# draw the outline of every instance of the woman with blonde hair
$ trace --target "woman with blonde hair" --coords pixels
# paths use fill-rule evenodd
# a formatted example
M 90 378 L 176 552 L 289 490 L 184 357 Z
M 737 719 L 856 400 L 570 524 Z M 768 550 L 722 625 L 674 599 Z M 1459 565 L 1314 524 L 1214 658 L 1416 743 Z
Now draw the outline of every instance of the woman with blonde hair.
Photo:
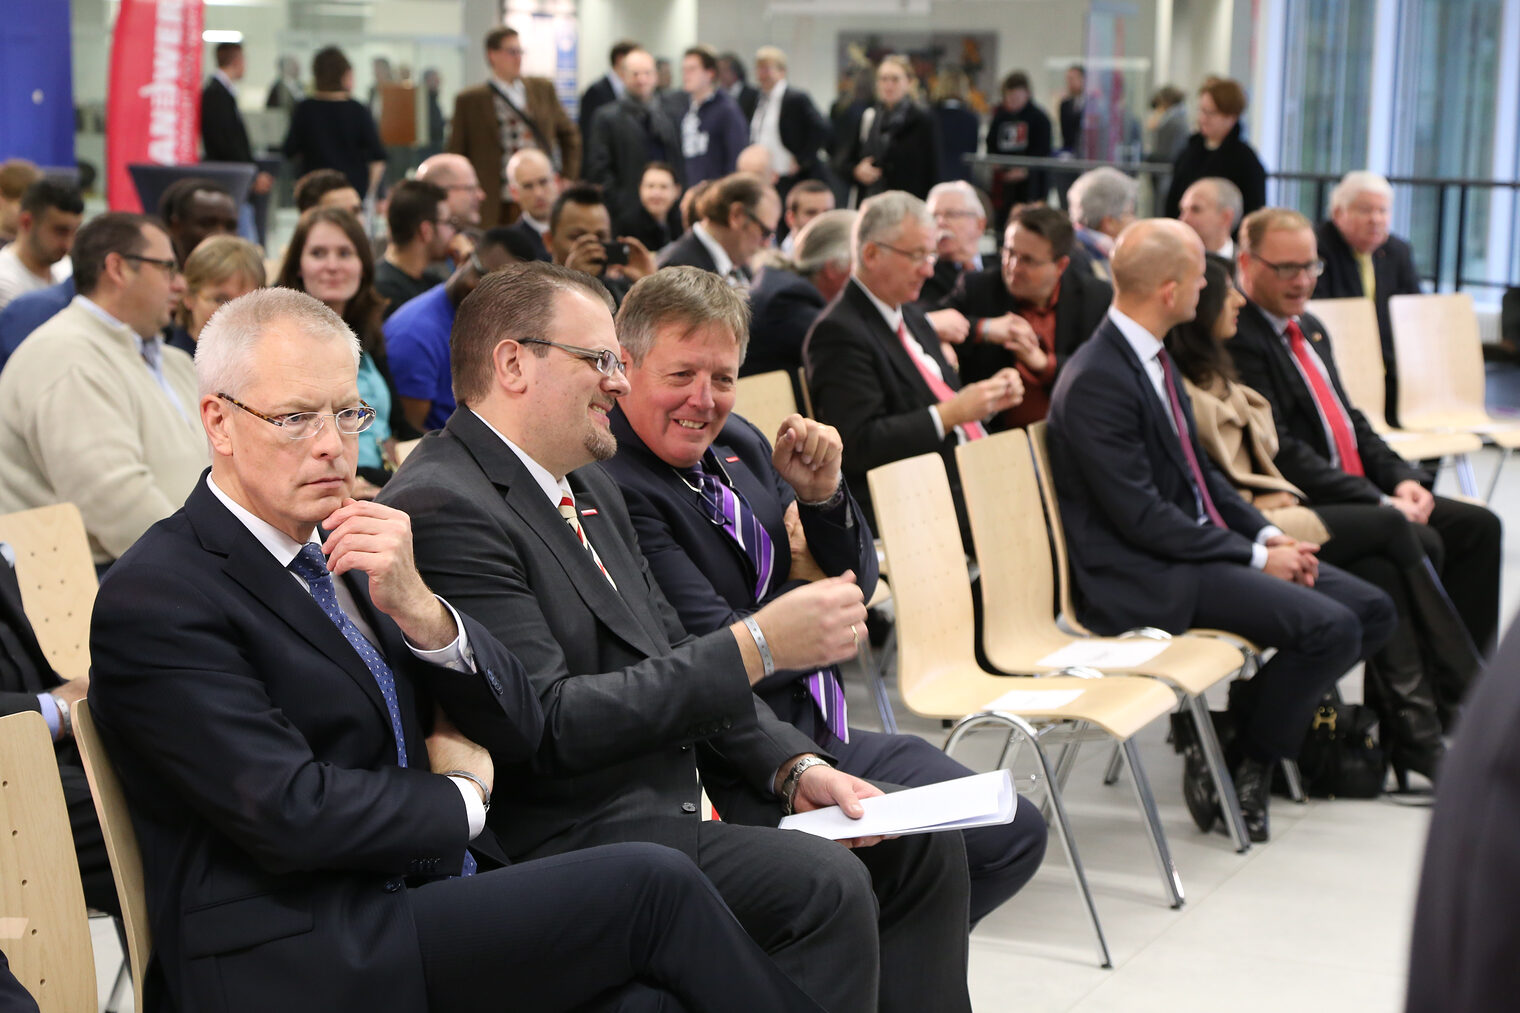
M 255 245 L 239 237 L 221 234 L 203 240 L 188 257 L 184 266 L 185 291 L 175 309 L 168 344 L 194 355 L 196 342 L 205 324 L 222 305 L 249 292 L 265 286 L 266 276 L 262 254 Z
M 844 148 L 836 164 L 837 171 L 853 183 L 852 207 L 869 196 L 890 190 L 903 190 L 925 200 L 930 188 L 940 180 L 939 147 L 931 114 L 916 99 L 917 78 L 907 57 L 893 53 L 883 58 L 876 69 L 876 102 L 863 113 L 853 139 Z

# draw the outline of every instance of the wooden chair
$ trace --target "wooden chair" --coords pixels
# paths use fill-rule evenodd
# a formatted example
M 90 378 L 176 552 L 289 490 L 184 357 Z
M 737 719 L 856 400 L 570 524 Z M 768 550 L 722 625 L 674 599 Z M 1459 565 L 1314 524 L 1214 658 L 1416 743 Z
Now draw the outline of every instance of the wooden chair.
M 398 466 L 406 461 L 407 457 L 412 453 L 421 442 L 421 438 L 411 440 L 401 441 L 396 444 L 396 453 Z
M 814 414 L 810 390 L 807 380 L 806 368 L 799 368 L 797 372 L 799 388 L 802 395 L 802 406 L 804 414 L 810 418 L 817 418 Z
M 1504 451 L 1484 499 L 1492 498 L 1501 470 L 1516 447 L 1520 447 L 1520 423 L 1494 419 L 1486 409 L 1481 339 L 1471 296 L 1465 293 L 1445 294 L 1392 296 L 1389 305 L 1399 376 L 1398 418 L 1407 429 L 1471 433 Z
M 124 792 L 94 723 L 87 701 L 81 701 L 73 707 L 74 736 L 85 770 L 114 878 L 125 930 L 136 1013 L 143 1012 L 143 981 L 151 951 L 151 933 L 147 909 L 144 875 L 139 847 Z
M 1119 638 L 1077 636 L 1059 629 L 1054 616 L 1055 579 L 1043 507 L 1027 433 L 1016 430 L 960 445 L 956 450 L 964 497 L 980 567 L 984 654 L 995 668 L 1008 674 L 1033 675 L 1060 674 L 1067 666 L 1048 664 L 1042 658 L 1075 642 L 1120 643 Z M 1235 849 L 1244 853 L 1250 846 L 1223 751 L 1217 739 L 1204 694 L 1211 687 L 1241 674 L 1246 662 L 1237 648 L 1213 637 L 1181 636 L 1168 639 L 1157 656 L 1139 666 L 1095 666 L 1104 675 L 1136 675 L 1159 679 L 1170 687 L 1195 723 Z
M 1406 428 L 1394 430 L 1386 422 L 1384 374 L 1385 370 L 1375 308 L 1371 300 L 1355 297 L 1310 301 L 1307 310 L 1325 324 L 1332 338 L 1332 348 L 1337 370 L 1353 407 L 1361 411 L 1372 427 L 1390 447 L 1404 459 L 1415 462 L 1436 458 L 1453 457 L 1463 494 L 1477 495 L 1469 454 L 1481 450 L 1482 440 L 1470 433 L 1416 432 Z
M 1042 496 L 1059 591 L 1060 623 L 1079 635 L 1091 636 L 1095 635 L 1079 622 L 1072 598 L 1068 551 L 1064 536 L 1064 526 L 1055 492 L 1047 441 L 1047 423 L 1043 420 L 1030 425 L 1027 430 Z M 1260 667 L 1262 648 L 1241 636 L 1226 630 L 1195 628 L 1186 632 L 1190 636 L 1209 637 L 1223 641 L 1242 653 L 1245 664 L 1242 675 L 1253 674 Z M 1307 803 L 1296 761 L 1285 758 L 1281 764 L 1291 800 L 1299 804 Z M 1171 634 L 1155 628 L 1145 627 L 1125 632 L 1121 637 L 1145 637 L 1153 639 L 1170 639 Z M 1116 755 L 1110 762 L 1104 781 L 1111 784 L 1117 778 L 1120 766 L 1119 759 Z
M 772 442 L 785 418 L 798 411 L 790 376 L 786 371 L 778 370 L 739 378 L 736 385 L 737 395 L 734 410 L 757 427 Z
M 9 543 L 16 552 L 15 570 L 27 615 L 50 665 L 64 678 L 74 678 L 89 673 L 89 623 L 98 583 L 85 528 L 79 510 L 70 502 L 0 516 L 0 540 Z
M 1130 769 L 1148 838 L 1170 905 L 1182 906 L 1182 890 L 1133 737 L 1140 729 L 1170 712 L 1176 702 L 1173 693 L 1157 680 L 1120 676 L 1098 679 L 1064 676 L 1041 678 L 993 675 L 976 662 L 970 583 L 944 462 L 936 453 L 897 461 L 872 470 L 868 476 L 879 528 L 892 569 L 897 606 L 898 686 L 905 705 L 920 716 L 957 721 L 944 746 L 951 753 L 970 730 L 993 724 L 1009 736 L 998 765 L 1005 763 L 1015 742 L 1033 746 L 1059 838 L 1068 858 L 1077 888 L 1092 925 L 1102 966 L 1111 967 L 1107 946 L 1070 829 L 1055 770 L 1041 742 L 1055 729 L 1072 738 L 1093 730 L 1119 743 Z M 1012 690 L 1019 693 L 1016 707 L 998 701 Z
M 25 712 L 0 718 L 0 898 L 0 941 L 16 978 L 36 1000 L 42 1013 L 76 1013 L 97 1008 L 97 986 L 90 931 L 71 831 L 56 760 L 46 722 L 39 713 Z

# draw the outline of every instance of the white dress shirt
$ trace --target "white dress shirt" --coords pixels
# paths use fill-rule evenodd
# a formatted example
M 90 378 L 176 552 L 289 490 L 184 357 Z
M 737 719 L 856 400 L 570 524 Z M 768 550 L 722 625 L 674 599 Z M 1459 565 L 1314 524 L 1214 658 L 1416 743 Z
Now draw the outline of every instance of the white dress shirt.
M 1327 368 L 1306 333 L 1304 344 L 1307 356 L 1316 369 L 1326 388 L 1331 391 L 1335 410 L 1339 411 L 1348 432 L 1355 438 L 1355 430 L 1350 417 L 1334 393 L 1334 388 Z M 1313 385 L 1299 360 L 1293 354 L 1289 340 L 1285 332 L 1289 323 L 1297 319 L 1276 316 L 1257 306 L 1264 316 L 1272 326 L 1275 334 L 1288 352 L 1288 356 L 1306 387 L 1312 394 Z M 1341 466 L 1333 431 L 1323 409 L 1315 400 L 1317 410 L 1324 433 L 1329 464 L 1337 468 Z
M 761 92 L 751 124 L 751 142 L 763 145 L 770 154 L 770 168 L 780 177 L 793 173 L 794 158 L 782 142 L 779 130 L 779 122 L 783 99 L 788 85 L 784 78 L 775 84 L 769 93 Z
M 1111 305 L 1107 316 L 1118 328 L 1140 361 L 1162 408 L 1162 414 L 1168 421 L 1174 433 L 1178 432 L 1170 398 L 1165 387 L 1165 372 L 1158 355 L 1164 348 L 1163 342 L 1148 331 L 1145 327 Z M 1259 570 L 1264 568 L 1267 560 L 1267 551 L 1264 542 L 1282 533 L 1280 529 L 1269 523 L 1256 534 L 1252 550 L 1251 566 Z M 1203 490 L 1194 488 L 1197 507 L 1196 521 L 1201 525 L 1210 523 L 1202 504 Z M 1200 458 L 1199 463 L 1200 470 L 1206 465 Z
M 527 100 L 525 84 L 521 77 L 510 83 L 493 75 L 490 83 L 509 98 L 519 111 L 526 115 L 527 109 Z
M 693 223 L 691 231 L 713 259 L 716 273 L 723 277 L 731 286 L 747 288 L 749 281 L 732 261 L 726 250 L 713 237 L 702 222 Z
M 904 321 L 900 307 L 890 306 L 880 299 L 853 274 L 850 281 L 859 287 L 880 313 L 895 338 Z M 906 331 L 909 338 L 907 349 L 916 361 L 921 364 L 931 373 L 943 381 L 944 377 L 941 367 L 923 348 L 912 331 Z M 938 438 L 942 440 L 945 436 L 945 427 L 936 405 L 930 405 L 928 410 Z M 959 426 L 954 429 L 958 443 L 964 443 L 967 439 Z
M 209 490 L 260 543 L 275 560 L 306 593 L 311 594 L 309 584 L 288 567 L 307 543 L 322 544 L 319 529 L 314 528 L 306 543 L 299 542 L 230 498 L 208 474 L 206 481 Z M 439 650 L 425 651 L 406 641 L 408 648 L 422 661 L 442 666 L 461 673 L 473 673 L 477 670 L 464 626 L 457 612 L 447 601 L 435 595 L 450 613 L 456 625 L 457 635 L 454 641 Z M 451 777 L 464 799 L 469 827 L 469 840 L 475 839 L 485 827 L 485 809 L 476 785 L 467 779 Z M 335 577 L 332 583 L 339 606 L 365 639 L 378 648 L 378 640 L 344 581 Z

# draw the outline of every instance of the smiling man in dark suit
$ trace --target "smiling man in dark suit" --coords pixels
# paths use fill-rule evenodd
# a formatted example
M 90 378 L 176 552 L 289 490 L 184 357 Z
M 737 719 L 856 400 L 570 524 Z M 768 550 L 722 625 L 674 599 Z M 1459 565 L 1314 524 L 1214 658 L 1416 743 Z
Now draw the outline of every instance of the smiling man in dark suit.
M 774 829 L 783 812 L 839 804 L 849 814 L 879 789 L 834 767 L 812 739 L 777 719 L 751 689 L 775 671 L 819 668 L 854 655 L 865 617 L 861 590 L 850 573 L 816 582 L 701 637 L 689 637 L 649 571 L 616 483 L 592 464 L 617 450 L 607 415 L 628 386 L 606 294 L 593 278 L 555 266 L 534 263 L 491 275 L 462 304 L 453 334 L 452 360 L 459 407 L 442 432 L 428 436 L 387 487 L 383 498 L 411 514 L 421 569 L 435 588 L 482 620 L 521 657 L 546 712 L 546 736 L 531 763 L 503 757 L 497 789 L 513 810 L 495 826 L 510 856 L 527 859 L 615 841 L 649 841 L 676 847 L 695 859 L 753 937 L 808 994 L 831 1011 L 966 1009 L 966 854 L 958 835 L 926 835 L 847 850 L 832 842 Z M 702 821 L 698 777 L 724 820 Z
M 807 380 L 817 418 L 838 428 L 844 443 L 844 472 L 851 492 L 874 523 L 866 477 L 870 468 L 918 454 L 940 452 L 945 458 L 964 533 L 969 529 L 960 500 L 954 449 L 960 441 L 985 437 L 984 420 L 1019 403 L 1023 395 L 1022 381 L 1014 369 L 1004 368 L 985 380 L 962 387 L 955 371 L 942 355 L 939 339 L 923 312 L 913 305 L 936 263 L 936 226 L 923 201 L 903 191 L 887 191 L 863 202 L 853 235 L 854 276 L 815 323 L 803 346 Z
M 1273 765 L 1282 756 L 1296 756 L 1318 699 L 1346 670 L 1387 642 L 1397 621 L 1391 600 L 1378 589 L 1316 559 L 1317 545 L 1295 542 L 1240 497 L 1208 459 L 1199 442 L 1189 402 L 1161 339 L 1172 327 L 1193 319 L 1205 279 L 1203 242 L 1185 224 L 1152 218 L 1124 230 L 1113 253 L 1115 300 L 1100 328 L 1067 362 L 1053 390 L 1048 434 L 1055 489 L 1067 535 L 1081 622 L 1109 636 L 1144 625 L 1179 633 L 1196 626 L 1226 630 L 1278 651 L 1230 700 L 1241 752 L 1233 771 L 1245 824 L 1253 842 L 1269 839 L 1268 796 Z
M 431 592 L 414 566 L 408 519 L 395 509 L 351 499 L 358 438 L 375 414 L 357 395 L 358 340 L 333 311 L 300 292 L 267 288 L 229 303 L 203 330 L 198 347 L 199 413 L 214 464 L 178 513 L 154 526 L 111 570 L 100 588 L 92 620 L 90 705 L 123 783 L 142 850 L 154 949 L 143 988 L 147 1010 L 289 1011 L 475 1009 L 667 1009 L 676 998 L 686 1008 L 814 1008 L 757 950 L 689 861 L 667 849 L 639 846 L 595 850 L 512 867 L 486 821 L 494 778 L 493 760 L 526 762 L 538 748 L 544 716 L 522 667 L 490 633 Z
M 620 486 L 652 573 L 689 632 L 700 635 L 729 625 L 813 580 L 854 570 L 864 590 L 874 585 L 877 565 L 872 529 L 842 481 L 840 436 L 832 427 L 792 414 L 770 445 L 765 434 L 732 412 L 736 394 L 735 380 L 748 343 L 743 298 L 710 274 L 689 267 L 661 271 L 633 290 L 617 315 L 618 339 L 629 359 L 629 391 L 611 415 L 620 453 L 602 465 Z M 914 786 L 967 776 L 971 771 L 922 738 L 849 728 L 838 668 L 775 672 L 754 689 L 775 713 L 837 758 L 841 769 L 863 778 Z M 973 923 L 1014 894 L 1039 867 L 1045 844 L 1045 826 L 1025 801 L 1023 817 L 1009 825 L 965 831 Z

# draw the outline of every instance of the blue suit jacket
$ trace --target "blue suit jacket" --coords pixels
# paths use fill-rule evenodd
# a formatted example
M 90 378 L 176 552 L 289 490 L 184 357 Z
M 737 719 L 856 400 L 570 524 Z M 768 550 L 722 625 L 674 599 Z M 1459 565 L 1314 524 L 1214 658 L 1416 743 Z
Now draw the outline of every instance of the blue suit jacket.
M 791 579 L 788 537 L 782 517 L 796 495 L 771 463 L 771 447 L 758 429 L 739 415 L 731 415 L 711 448 L 732 483 L 762 523 L 776 548 L 775 569 L 765 599 L 755 597 L 756 571 L 750 558 L 730 536 L 710 521 L 698 497 L 672 468 L 652 453 L 633 430 L 619 408 L 610 417 L 619 448 L 617 455 L 600 465 L 621 487 L 640 547 L 653 575 L 689 634 L 700 636 L 728 626 L 804 582 Z M 863 511 L 846 490 L 845 502 L 830 510 L 798 506 L 812 556 L 826 574 L 836 575 L 852 569 L 865 596 L 872 596 L 879 573 L 872 532 Z M 806 672 L 778 672 L 757 683 L 756 691 L 778 716 L 811 736 L 816 712 L 800 679 Z
M 751 316 L 750 341 L 745 360 L 740 369 L 741 376 L 780 370 L 787 371 L 794 376 L 803 365 L 802 348 L 808 332 L 827 305 L 822 293 L 804 277 L 780 267 L 770 266 L 764 269 L 750 290 Z
M 1066 363 L 1053 390 L 1048 432 L 1053 477 L 1068 545 L 1080 619 L 1097 632 L 1110 635 L 1145 624 L 1180 633 L 1190 626 L 1197 599 L 1196 564 L 1219 561 L 1250 565 L 1254 537 L 1269 523 L 1219 473 L 1199 443 L 1188 396 L 1178 391 L 1189 437 L 1210 493 L 1229 530 L 1199 523 L 1191 476 L 1180 442 L 1140 360 L 1112 320 L 1107 318 Z

